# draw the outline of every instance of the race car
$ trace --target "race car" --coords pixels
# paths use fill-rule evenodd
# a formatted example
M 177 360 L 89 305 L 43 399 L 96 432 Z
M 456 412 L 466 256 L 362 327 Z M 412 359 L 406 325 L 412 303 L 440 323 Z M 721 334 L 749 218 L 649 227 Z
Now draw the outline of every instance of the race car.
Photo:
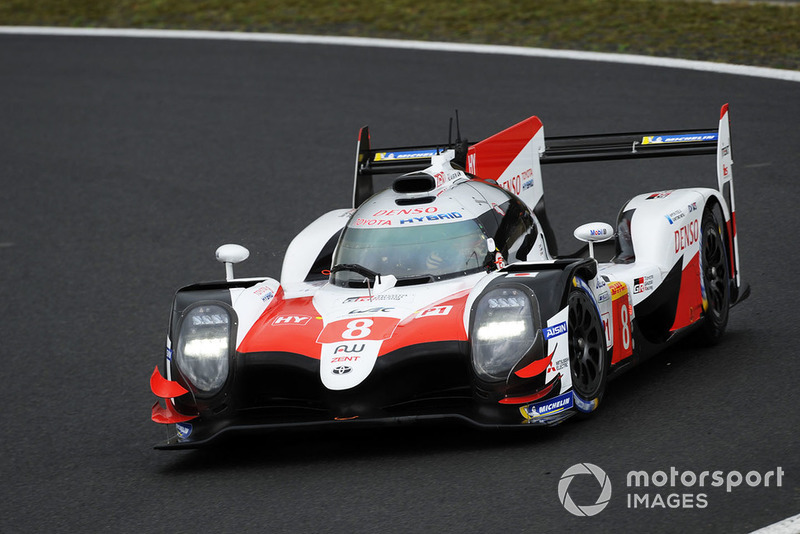
M 184 286 L 174 297 L 162 369 L 157 365 L 150 378 L 151 391 L 161 399 L 152 406 L 151 420 L 167 425 L 167 440 L 156 447 L 168 449 L 198 447 L 233 432 L 349 425 L 379 425 L 455 421 L 485 428 L 554 425 L 575 415 L 588 416 L 600 405 L 609 379 L 690 333 L 698 343 L 715 344 L 725 333 L 730 308 L 748 296 L 750 287 L 740 280 L 728 105 L 724 105 L 716 129 L 545 138 L 542 123 L 535 115 L 476 144 L 458 138 L 445 144 L 372 149 L 367 126 L 359 132 L 352 207 L 327 212 L 301 231 L 288 245 L 280 278 L 236 279 L 233 266 L 250 254 L 243 246 L 228 244 L 217 249 L 217 260 L 225 264 L 226 280 Z M 579 253 L 559 257 L 545 209 L 542 164 L 689 155 L 716 154 L 717 186 L 639 193 L 622 206 L 615 226 L 596 221 L 578 227 L 573 235 L 586 244 Z M 614 247 L 609 261 L 596 258 L 596 247 Z M 375 175 L 391 178 L 391 185 L 375 192 Z

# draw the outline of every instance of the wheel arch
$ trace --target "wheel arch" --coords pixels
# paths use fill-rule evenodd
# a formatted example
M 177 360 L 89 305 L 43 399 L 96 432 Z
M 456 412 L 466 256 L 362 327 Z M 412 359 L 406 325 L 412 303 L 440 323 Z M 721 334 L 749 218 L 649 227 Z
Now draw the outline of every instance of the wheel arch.
M 738 290 L 735 281 L 735 274 L 738 266 L 735 265 L 735 260 L 732 254 L 733 246 L 733 237 L 731 234 L 731 218 L 730 211 L 721 194 L 715 190 L 710 189 L 702 191 L 706 194 L 706 200 L 704 210 L 717 211 L 722 217 L 722 235 L 726 250 L 726 263 L 728 270 L 728 278 L 731 291 L 731 298 L 732 302 L 736 302 L 735 294 Z

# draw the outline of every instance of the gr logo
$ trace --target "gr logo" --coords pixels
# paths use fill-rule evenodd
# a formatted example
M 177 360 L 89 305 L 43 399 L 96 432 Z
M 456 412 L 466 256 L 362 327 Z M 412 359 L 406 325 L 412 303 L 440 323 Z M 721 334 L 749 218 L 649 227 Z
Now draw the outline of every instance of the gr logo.
M 610 499 L 612 490 L 610 480 L 604 471 L 599 467 L 590 463 L 579 463 L 568 468 L 563 474 L 558 485 L 558 492 L 559 500 L 566 510 L 572 514 L 578 516 L 593 516 L 601 512 L 607 506 Z M 580 475 L 592 475 L 597 481 L 601 488 L 599 496 L 594 504 L 581 506 L 575 504 L 568 492 L 569 487 L 574 477 Z

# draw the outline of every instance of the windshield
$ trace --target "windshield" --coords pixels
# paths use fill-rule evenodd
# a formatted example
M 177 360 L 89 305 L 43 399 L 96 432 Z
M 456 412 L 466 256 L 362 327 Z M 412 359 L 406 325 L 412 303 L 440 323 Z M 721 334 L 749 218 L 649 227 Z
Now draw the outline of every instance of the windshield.
M 341 237 L 333 262 L 334 268 L 339 265 L 356 265 L 383 275 L 395 275 L 399 280 L 423 277 L 434 280 L 476 272 L 484 268 L 488 260 L 487 238 L 475 219 L 450 223 L 444 223 L 414 227 L 368 229 L 347 227 Z M 350 269 L 335 271 L 332 282 L 340 286 L 352 283 L 363 283 L 365 276 Z

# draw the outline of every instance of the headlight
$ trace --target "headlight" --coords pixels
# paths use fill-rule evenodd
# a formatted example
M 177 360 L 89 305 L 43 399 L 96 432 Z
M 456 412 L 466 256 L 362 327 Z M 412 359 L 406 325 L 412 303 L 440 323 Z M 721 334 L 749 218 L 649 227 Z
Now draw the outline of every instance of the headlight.
M 527 293 L 521 289 L 510 287 L 499 287 L 489 291 L 479 299 L 474 311 L 471 343 L 473 367 L 480 378 L 487 381 L 496 381 L 506 379 L 512 368 L 531 348 L 534 342 L 536 333 L 533 317 L 537 313 Z
M 228 377 L 231 330 L 231 315 L 224 307 L 217 305 L 202 305 L 192 308 L 185 316 L 181 324 L 176 351 L 176 359 L 179 370 L 201 393 L 214 394 L 220 390 Z

